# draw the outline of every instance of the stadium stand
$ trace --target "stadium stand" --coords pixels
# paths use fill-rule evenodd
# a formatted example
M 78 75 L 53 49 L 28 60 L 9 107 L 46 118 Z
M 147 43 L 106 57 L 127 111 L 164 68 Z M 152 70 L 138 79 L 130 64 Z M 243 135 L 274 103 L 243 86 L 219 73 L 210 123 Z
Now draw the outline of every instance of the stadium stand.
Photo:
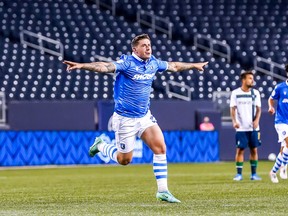
M 147 33 L 152 37 L 154 54 L 158 58 L 170 61 L 209 61 L 209 65 L 202 74 L 191 70 L 176 75 L 169 73 L 160 73 L 156 76 L 151 95 L 151 99 L 162 99 L 173 98 L 165 91 L 168 80 L 173 80 L 191 87 L 192 94 L 191 99 L 212 99 L 214 91 L 229 91 L 239 85 L 240 70 L 253 67 L 253 59 L 257 56 L 265 57 L 282 64 L 287 62 L 287 30 L 288 4 L 283 0 L 274 1 L 222 0 L 217 1 L 209 0 L 165 0 L 161 1 L 143 0 L 117 0 L 115 16 L 110 11 L 100 7 L 92 0 L 48 0 L 44 2 L 40 0 L 31 1 L 27 0 L 1 0 L 0 5 L 0 45 L 1 71 L 0 90 L 6 93 L 7 100 L 44 100 L 82 99 L 86 100 L 97 99 L 112 99 L 113 93 L 113 76 L 81 71 L 67 73 L 59 57 L 48 54 L 20 43 L 20 31 L 27 30 L 61 42 L 64 46 L 64 59 L 83 62 L 98 61 L 97 56 L 110 57 L 115 60 L 121 55 L 130 51 L 130 41 L 136 34 Z M 226 41 L 232 48 L 231 63 L 227 62 L 225 58 L 213 55 L 209 52 L 194 47 L 193 38 L 196 33 L 207 35 L 218 40 Z M 168 18 L 173 25 L 173 36 L 170 40 L 167 35 L 139 25 L 136 21 L 137 10 L 153 11 L 155 15 Z M 255 75 L 256 85 L 260 90 L 262 98 L 267 98 L 278 80 L 261 73 Z M 186 90 L 175 88 L 180 94 Z

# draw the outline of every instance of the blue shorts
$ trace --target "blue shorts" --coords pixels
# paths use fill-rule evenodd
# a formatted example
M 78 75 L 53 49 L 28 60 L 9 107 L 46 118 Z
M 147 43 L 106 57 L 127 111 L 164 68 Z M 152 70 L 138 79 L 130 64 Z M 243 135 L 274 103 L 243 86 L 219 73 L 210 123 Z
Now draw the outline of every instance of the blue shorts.
M 260 131 L 248 131 L 246 132 L 236 132 L 236 144 L 237 148 L 244 149 L 248 147 L 251 148 L 255 148 L 261 146 L 260 133 Z

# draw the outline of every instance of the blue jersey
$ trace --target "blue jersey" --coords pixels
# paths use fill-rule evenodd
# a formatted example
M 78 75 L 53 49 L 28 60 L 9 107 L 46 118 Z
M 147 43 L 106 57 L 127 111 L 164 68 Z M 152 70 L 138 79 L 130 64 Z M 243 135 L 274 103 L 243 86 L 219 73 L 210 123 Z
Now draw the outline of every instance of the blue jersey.
M 277 85 L 276 86 L 271 94 L 271 96 L 270 97 L 275 100 L 278 100 L 276 113 L 275 116 L 275 124 L 288 124 L 288 85 L 287 81 L 285 82 L 283 82 Z
M 141 59 L 133 53 L 132 55 L 122 55 L 119 61 L 113 62 L 116 67 L 116 78 L 114 86 L 114 90 L 115 112 L 120 115 L 127 117 L 137 118 L 142 117 L 148 112 L 150 103 L 150 96 L 151 88 L 155 73 L 158 71 L 161 72 L 167 70 L 169 64 L 165 61 L 161 61 L 157 59 L 152 55 L 147 61 Z

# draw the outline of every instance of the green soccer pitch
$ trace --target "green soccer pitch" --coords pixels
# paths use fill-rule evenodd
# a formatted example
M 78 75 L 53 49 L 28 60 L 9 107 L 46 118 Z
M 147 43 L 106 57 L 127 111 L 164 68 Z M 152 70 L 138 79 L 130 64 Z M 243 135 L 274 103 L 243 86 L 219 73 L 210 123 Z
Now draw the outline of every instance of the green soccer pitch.
M 280 180 L 279 184 L 271 183 L 268 174 L 274 162 L 259 161 L 258 173 L 262 177 L 262 181 L 250 181 L 250 167 L 248 162 L 244 162 L 244 180 L 240 182 L 234 182 L 232 179 L 235 174 L 235 167 L 233 162 L 225 162 L 206 164 L 169 164 L 168 170 L 169 176 L 168 182 L 170 191 L 183 202 L 174 204 L 157 201 L 155 197 L 156 189 L 156 184 L 152 170 L 152 165 L 130 165 L 125 167 L 117 166 L 98 166 L 43 168 L 13 169 L 0 168 L 0 215 L 83 215 L 138 215 L 199 215 L 287 215 L 286 211 L 288 180 Z

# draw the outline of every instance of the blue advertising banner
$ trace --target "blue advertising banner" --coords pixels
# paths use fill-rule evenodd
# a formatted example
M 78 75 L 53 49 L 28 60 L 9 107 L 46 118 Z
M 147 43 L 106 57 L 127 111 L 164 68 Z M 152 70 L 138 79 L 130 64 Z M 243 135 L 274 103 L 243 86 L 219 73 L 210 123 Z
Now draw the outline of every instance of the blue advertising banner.
M 61 165 L 110 164 L 115 163 L 100 153 L 98 153 L 96 157 L 90 158 L 88 154 L 88 150 L 96 137 L 100 136 L 108 143 L 115 144 L 114 132 L 92 131 L 5 131 L 0 131 L 0 166 L 22 166 L 45 165 Z M 169 163 L 208 162 L 214 162 L 219 161 L 219 137 L 217 131 L 210 132 L 190 131 L 164 131 L 164 136 L 167 147 L 167 159 Z M 139 139 L 136 143 L 134 150 L 134 154 L 132 163 L 136 164 L 143 163 L 152 163 L 153 152 Z

